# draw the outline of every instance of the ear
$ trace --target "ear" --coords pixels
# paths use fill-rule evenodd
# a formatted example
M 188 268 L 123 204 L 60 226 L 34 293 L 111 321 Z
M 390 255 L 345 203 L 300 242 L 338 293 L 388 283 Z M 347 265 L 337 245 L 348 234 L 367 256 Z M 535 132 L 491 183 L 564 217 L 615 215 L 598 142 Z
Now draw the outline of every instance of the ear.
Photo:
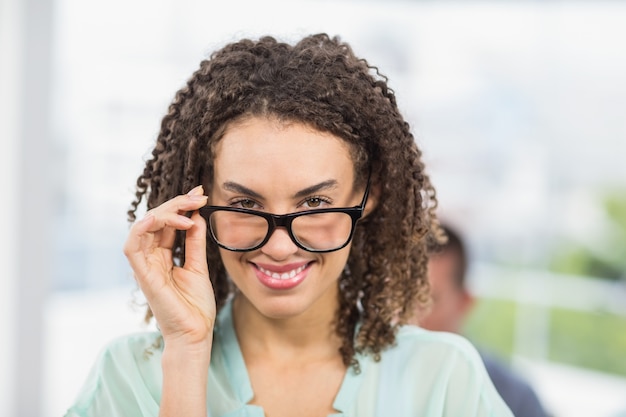
M 362 217 L 367 217 L 376 207 L 378 203 L 381 193 L 381 189 L 379 184 L 371 184 L 368 197 Z
M 471 310 L 474 307 L 475 303 L 475 297 L 467 290 L 463 290 L 461 296 L 461 300 L 459 304 L 459 308 L 463 314 L 463 316 L 466 316 Z

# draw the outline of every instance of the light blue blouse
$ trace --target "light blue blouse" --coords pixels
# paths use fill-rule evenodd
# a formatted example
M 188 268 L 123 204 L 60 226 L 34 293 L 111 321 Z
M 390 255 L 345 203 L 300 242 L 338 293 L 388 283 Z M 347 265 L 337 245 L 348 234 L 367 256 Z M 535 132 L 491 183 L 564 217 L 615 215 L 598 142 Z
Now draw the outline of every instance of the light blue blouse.
M 402 416 L 427 417 L 514 417 L 497 393 L 486 372 L 478 353 L 471 344 L 460 336 L 448 333 L 432 332 L 413 326 L 405 326 L 398 332 L 396 345 L 384 351 L 378 363 L 371 356 L 357 355 L 361 368 L 360 374 L 349 368 L 334 402 L 334 408 L 339 412 L 331 416 L 374 417 Z M 115 340 L 102 351 L 74 405 L 66 413 L 66 417 L 97 417 L 158 416 L 162 382 L 161 353 L 158 332 L 133 334 Z M 209 417 L 264 417 L 262 407 L 246 404 L 253 399 L 253 392 L 244 361 L 233 326 L 231 304 L 227 304 L 220 313 L 214 339 L 209 375 L 208 403 Z

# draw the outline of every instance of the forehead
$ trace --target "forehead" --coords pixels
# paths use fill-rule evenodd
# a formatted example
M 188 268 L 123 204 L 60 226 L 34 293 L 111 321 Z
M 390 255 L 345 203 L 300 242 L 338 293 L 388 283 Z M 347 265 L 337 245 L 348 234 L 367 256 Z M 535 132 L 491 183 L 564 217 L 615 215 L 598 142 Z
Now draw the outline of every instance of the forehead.
M 349 146 L 344 140 L 330 133 L 318 131 L 305 124 L 293 122 L 286 123 L 273 119 L 255 117 L 246 119 L 229 126 L 215 148 L 214 174 L 216 181 L 235 181 L 247 184 L 271 182 L 284 184 L 301 183 L 307 184 L 331 178 L 352 184 L 354 177 L 354 166 Z

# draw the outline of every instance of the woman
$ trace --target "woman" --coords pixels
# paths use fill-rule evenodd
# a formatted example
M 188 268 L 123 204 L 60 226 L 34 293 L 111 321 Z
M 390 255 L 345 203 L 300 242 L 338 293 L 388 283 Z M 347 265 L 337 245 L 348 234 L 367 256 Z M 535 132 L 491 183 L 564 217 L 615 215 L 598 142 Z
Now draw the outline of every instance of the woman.
M 306 37 L 293 46 L 268 37 L 232 43 L 211 55 L 177 94 L 165 117 L 152 156 L 138 180 L 136 198 L 129 213 L 131 222 L 144 197 L 149 210 L 143 219 L 133 224 L 124 250 L 160 332 L 121 337 L 104 350 L 69 416 L 348 416 L 511 416 L 488 379 L 476 351 L 459 336 L 433 333 L 403 324 L 418 305 L 426 305 L 429 293 L 426 278 L 427 245 L 440 238 L 435 214 L 436 196 L 409 128 L 398 109 L 394 95 L 377 69 L 354 55 L 348 44 L 323 34 Z

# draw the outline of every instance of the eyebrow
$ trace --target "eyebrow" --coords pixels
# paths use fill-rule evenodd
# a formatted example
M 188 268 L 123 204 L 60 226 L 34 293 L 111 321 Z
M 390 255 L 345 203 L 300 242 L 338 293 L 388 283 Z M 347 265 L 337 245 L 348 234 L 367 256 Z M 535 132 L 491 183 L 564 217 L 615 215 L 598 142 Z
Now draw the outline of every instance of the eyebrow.
M 256 192 L 240 184 L 231 181 L 223 182 L 223 188 L 228 191 L 232 191 L 233 192 L 250 196 L 259 199 L 263 197 Z
M 298 192 L 293 196 L 296 198 L 301 198 L 315 193 L 324 190 L 329 190 L 337 187 L 339 183 L 335 180 L 327 180 L 315 185 L 306 188 Z
M 301 198 L 323 190 L 327 190 L 335 188 L 338 186 L 338 180 L 331 179 L 311 186 L 301 190 L 297 192 L 294 196 L 294 198 Z M 234 193 L 244 194 L 254 198 L 261 199 L 264 197 L 256 192 L 240 184 L 231 181 L 223 182 L 223 189 L 229 191 L 236 192 Z

